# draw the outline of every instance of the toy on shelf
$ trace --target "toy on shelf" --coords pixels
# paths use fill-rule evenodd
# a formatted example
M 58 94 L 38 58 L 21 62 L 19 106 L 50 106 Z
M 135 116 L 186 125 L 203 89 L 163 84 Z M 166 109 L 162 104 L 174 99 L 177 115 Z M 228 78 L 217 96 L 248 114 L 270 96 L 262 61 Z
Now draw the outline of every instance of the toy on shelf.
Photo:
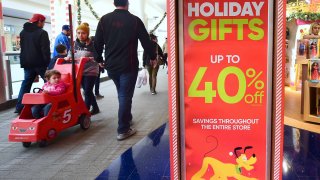
M 297 40 L 297 59 L 305 59 L 307 55 L 307 41 L 302 39 L 303 40 Z
M 309 49 L 309 58 L 307 59 L 317 59 L 319 57 L 318 48 L 319 50 L 318 45 L 318 39 L 309 39 L 308 45 Z
M 312 59 L 308 61 L 308 65 L 309 73 L 308 72 L 309 81 L 315 83 L 319 83 L 320 81 L 320 68 L 319 70 L 320 59 Z

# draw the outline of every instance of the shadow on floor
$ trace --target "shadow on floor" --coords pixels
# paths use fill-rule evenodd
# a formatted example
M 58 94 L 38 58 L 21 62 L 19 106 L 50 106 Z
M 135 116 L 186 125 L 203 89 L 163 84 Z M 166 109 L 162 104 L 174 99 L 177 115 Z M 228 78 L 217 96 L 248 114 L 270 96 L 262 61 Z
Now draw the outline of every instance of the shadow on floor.
M 136 144 L 123 153 L 120 157 L 113 161 L 108 168 L 101 173 L 96 179 L 99 180 L 111 179 L 126 180 L 139 180 L 162 179 L 160 180 L 170 179 L 170 166 L 169 133 L 169 129 L 167 122 L 160 127 L 141 140 Z

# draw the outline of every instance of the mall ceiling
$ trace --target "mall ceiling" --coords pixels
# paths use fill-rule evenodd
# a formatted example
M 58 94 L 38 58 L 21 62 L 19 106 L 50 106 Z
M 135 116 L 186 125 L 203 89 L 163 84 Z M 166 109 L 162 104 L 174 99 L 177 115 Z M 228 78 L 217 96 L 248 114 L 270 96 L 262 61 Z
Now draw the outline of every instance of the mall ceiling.
M 6 1 L 3 1 L 3 15 L 23 19 L 27 19 L 31 17 L 33 13 L 39 13 L 43 14 L 47 16 L 47 19 L 50 23 L 50 0 L 10 0 Z M 158 17 L 166 11 L 166 0 L 141 0 L 139 1 L 129 0 L 130 4 L 135 7 L 128 8 L 130 12 L 139 16 L 149 16 L 143 18 L 151 18 Z M 104 14 L 114 9 L 113 0 L 88 0 L 92 5 L 92 6 L 98 14 Z M 84 15 L 87 16 L 92 16 L 92 15 L 89 9 L 85 4 L 83 0 L 81 2 Z M 143 13 L 139 7 L 145 8 Z M 103 7 L 105 8 L 98 9 L 95 7 Z M 139 6 L 134 5 L 139 2 Z M 37 8 L 37 12 L 33 11 Z

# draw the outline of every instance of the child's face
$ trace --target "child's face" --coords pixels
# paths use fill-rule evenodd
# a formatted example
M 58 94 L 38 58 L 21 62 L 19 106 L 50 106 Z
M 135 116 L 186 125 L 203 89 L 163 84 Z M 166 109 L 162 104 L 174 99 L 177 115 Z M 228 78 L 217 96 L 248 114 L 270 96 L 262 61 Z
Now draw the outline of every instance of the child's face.
M 61 76 L 56 74 L 55 74 L 51 76 L 49 80 L 49 83 L 52 84 L 56 84 L 60 82 Z

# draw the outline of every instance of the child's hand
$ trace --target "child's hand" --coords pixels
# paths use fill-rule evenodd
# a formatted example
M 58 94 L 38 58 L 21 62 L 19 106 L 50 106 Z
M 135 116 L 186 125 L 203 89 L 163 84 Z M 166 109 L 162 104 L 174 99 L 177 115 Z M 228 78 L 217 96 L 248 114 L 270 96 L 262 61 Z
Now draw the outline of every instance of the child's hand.
M 64 60 L 68 62 L 71 62 L 71 57 L 64 57 Z

